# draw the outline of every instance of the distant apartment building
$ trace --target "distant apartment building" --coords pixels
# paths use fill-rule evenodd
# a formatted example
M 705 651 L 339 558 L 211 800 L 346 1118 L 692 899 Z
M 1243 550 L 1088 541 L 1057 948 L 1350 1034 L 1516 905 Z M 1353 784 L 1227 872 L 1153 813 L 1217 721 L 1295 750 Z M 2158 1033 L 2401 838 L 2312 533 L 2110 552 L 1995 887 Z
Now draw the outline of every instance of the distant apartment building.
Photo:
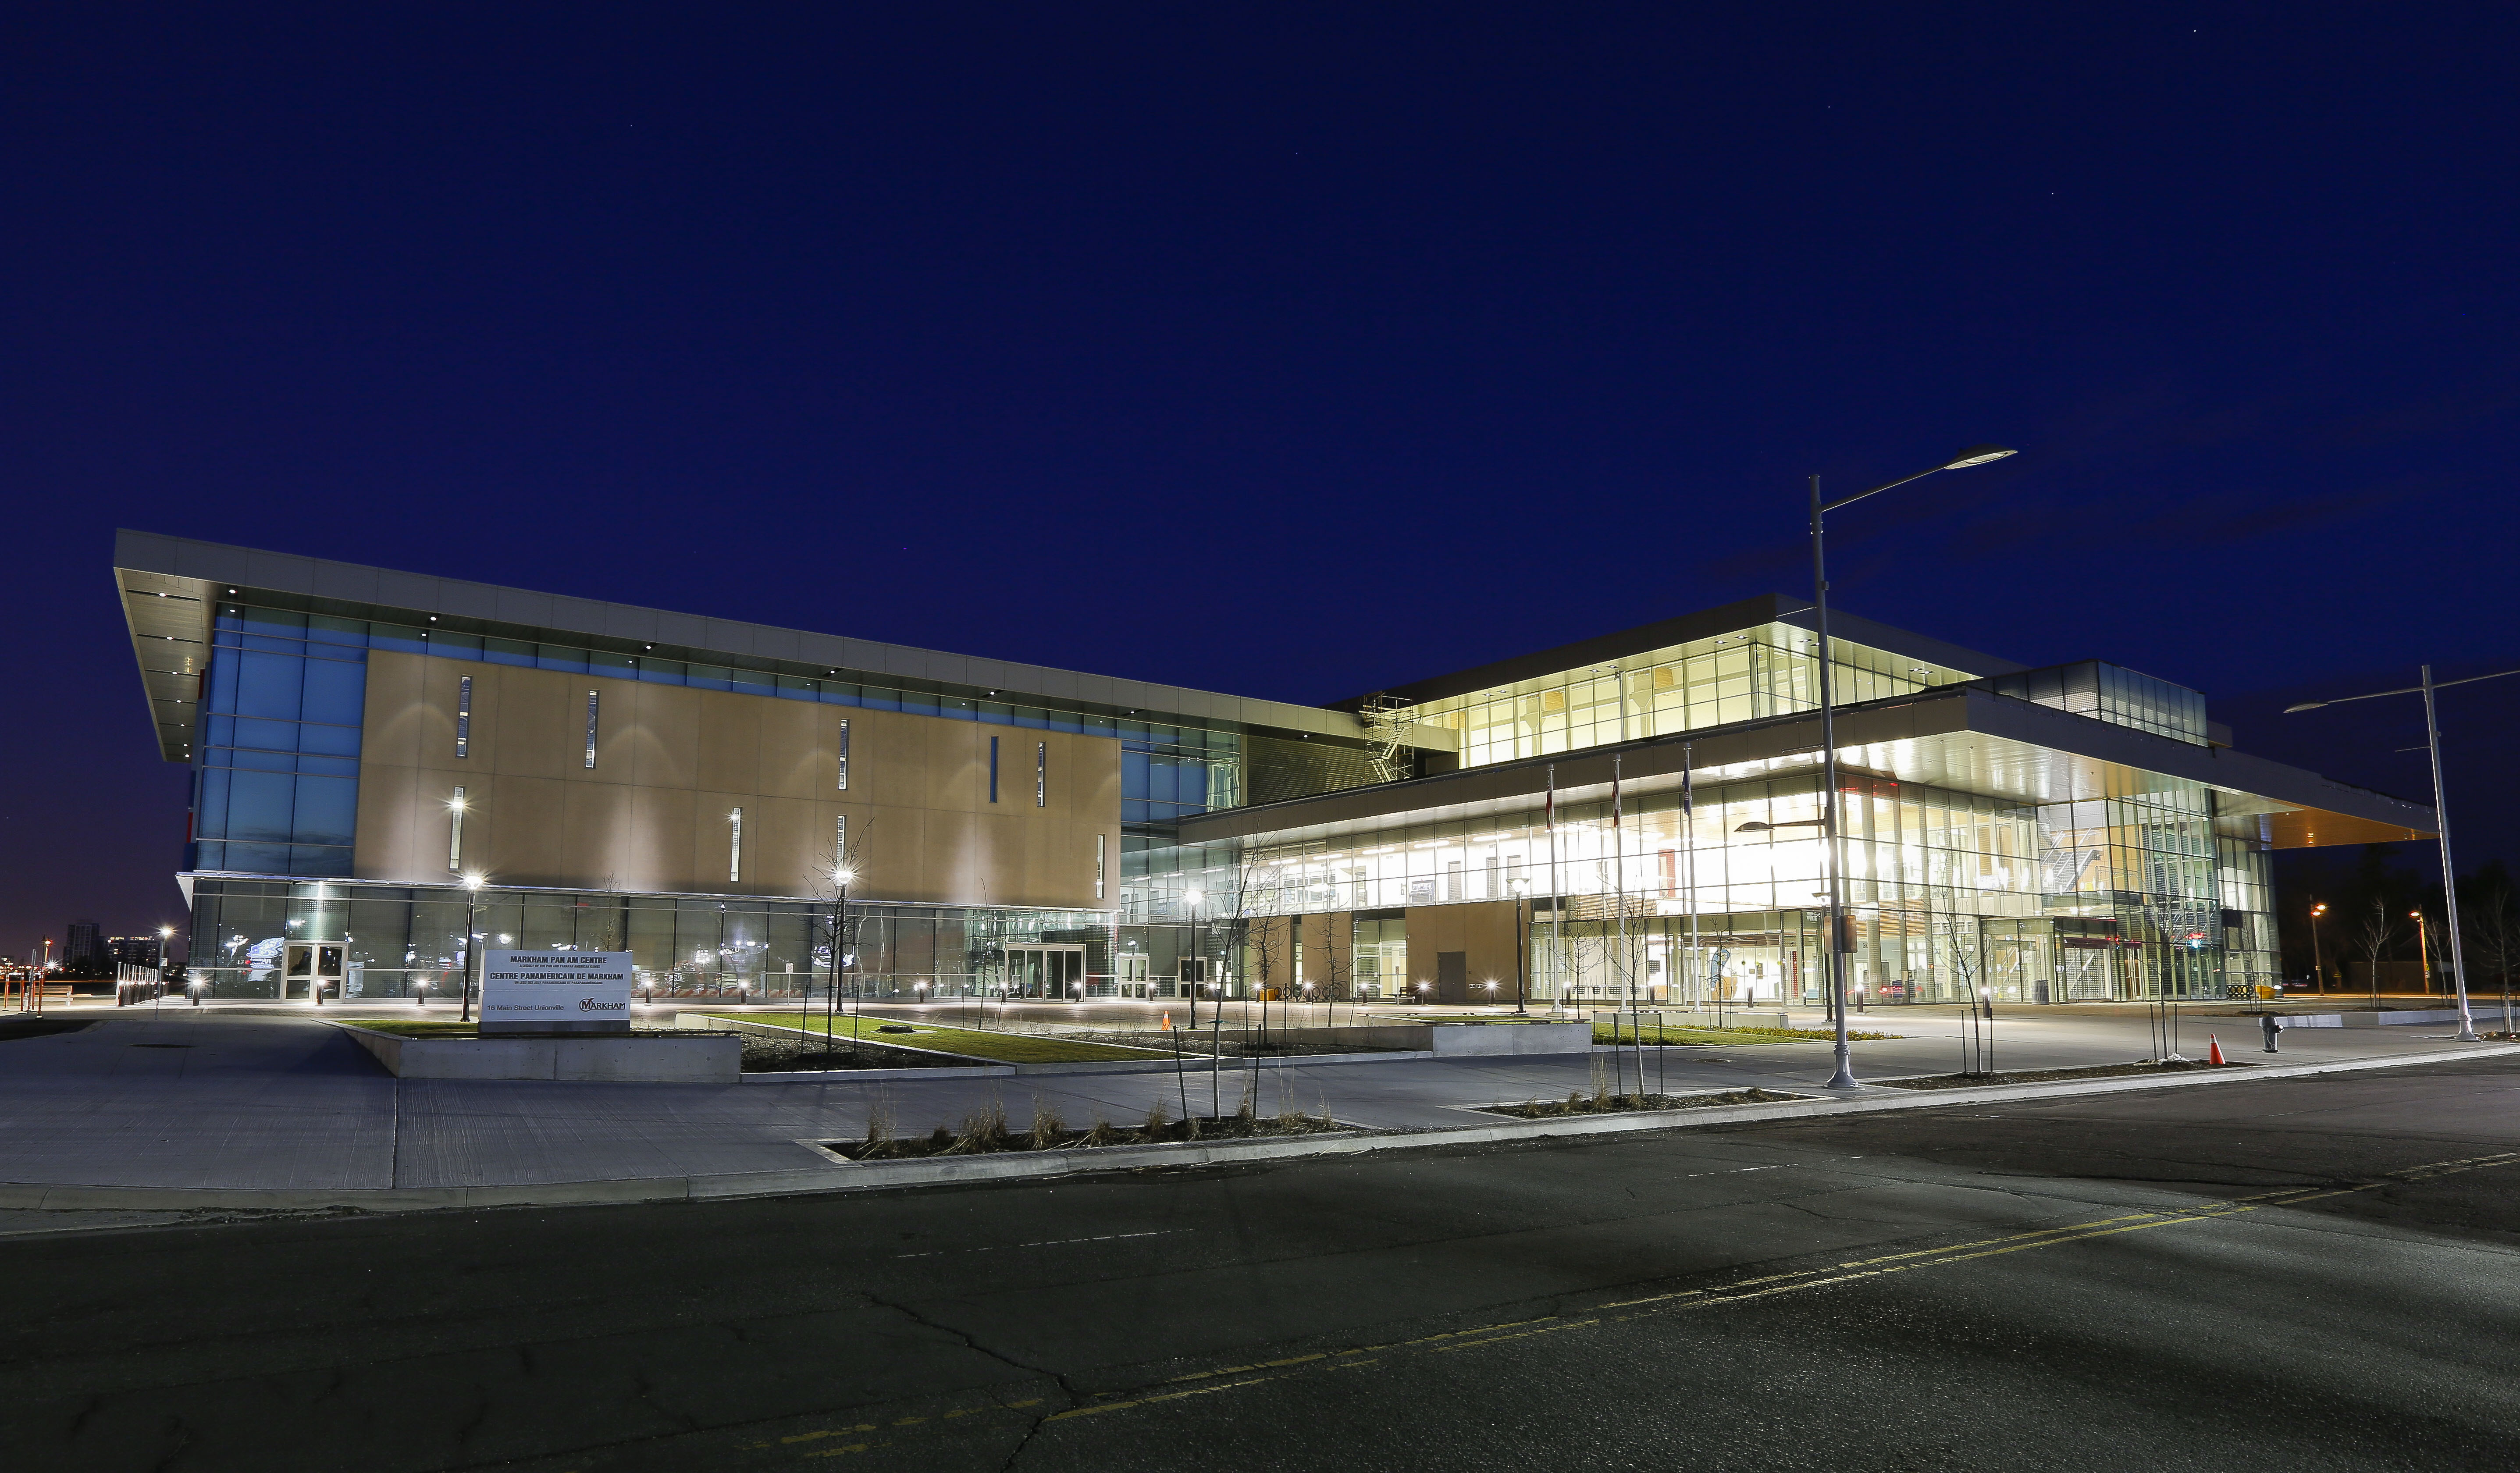
M 111 964 L 111 958 L 99 923 L 93 920 L 81 919 L 68 922 L 61 959 L 65 967 L 71 970 L 101 969 Z

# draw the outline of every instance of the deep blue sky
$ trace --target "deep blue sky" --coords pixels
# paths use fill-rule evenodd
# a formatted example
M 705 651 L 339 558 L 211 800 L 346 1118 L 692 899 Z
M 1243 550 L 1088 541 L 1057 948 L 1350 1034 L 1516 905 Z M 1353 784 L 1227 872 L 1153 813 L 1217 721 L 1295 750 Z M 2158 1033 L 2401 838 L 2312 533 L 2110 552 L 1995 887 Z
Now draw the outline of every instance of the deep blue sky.
M 1657 6 L 1270 6 L 19 9 L 0 18 L 8 204 L 0 212 L 0 463 L 12 507 L 0 952 L 77 914 L 131 927 L 169 912 L 184 780 L 158 761 L 107 569 L 116 524 L 1313 702 L 1768 590 L 1798 588 L 1803 474 L 1847 491 L 1988 439 L 2023 453 L 1840 513 L 1838 595 L 1849 608 L 2036 663 L 2098 655 L 2205 690 L 2229 714 L 2245 693 L 2517 662 L 2517 13 L 2509 7 L 1765 7 L 1743 19 Z M 2242 744 L 2420 797 L 2412 708 L 2373 725 L 2241 721 Z M 2474 698 L 2452 725 L 2470 800 L 2517 820 L 2502 751 L 2520 691 Z

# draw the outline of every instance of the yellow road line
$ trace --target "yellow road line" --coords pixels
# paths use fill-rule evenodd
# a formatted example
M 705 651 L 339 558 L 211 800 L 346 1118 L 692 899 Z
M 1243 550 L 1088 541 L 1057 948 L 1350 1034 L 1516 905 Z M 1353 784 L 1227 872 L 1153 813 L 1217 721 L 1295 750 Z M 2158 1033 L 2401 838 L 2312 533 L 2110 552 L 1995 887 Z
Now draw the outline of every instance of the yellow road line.
M 1281 1377 L 1256 1377 L 1247 1380 L 1226 1383 L 1215 1386 L 1194 1388 L 1137 1399 L 1067 1409 L 1045 1417 L 1045 1421 L 1065 1419 L 1078 1416 L 1164 1403 L 1274 1380 Z
M 2498 1165 L 2520 1163 L 2520 1151 L 2424 1164 L 2367 1182 L 2336 1187 L 2287 1187 L 2179 1208 L 2132 1213 L 2081 1223 L 1845 1262 L 1835 1273 L 1814 1269 L 1768 1274 L 1725 1284 L 1598 1304 L 1590 1318 L 1565 1320 L 1556 1315 L 1489 1324 L 1403 1341 L 1304 1354 L 1171 1377 L 1170 1385 L 1267 1370 L 1277 1373 L 1068 1408 L 1043 1417 L 1044 1422 L 1146 1406 L 1284 1379 L 1304 1372 L 1286 1368 L 1347 1369 L 1381 1363 L 1377 1353 L 1393 1350 L 1446 1353 L 1666 1313 L 1737 1303 L 1898 1273 L 2182 1225 L 2220 1221 L 2269 1207 L 2283 1207 Z M 781 1438 L 788 1445 L 876 1429 L 873 1423 Z M 964 1408 L 943 1413 L 941 1419 L 1040 1405 L 1039 1398 L 998 1406 Z M 871 1445 L 861 1443 L 801 1453 L 821 1457 L 862 1452 Z M 928 1420 L 912 1416 L 892 1423 L 904 1427 Z
M 790 1445 L 876 1430 L 876 1424 L 868 1423 L 841 1429 L 820 1430 L 792 1436 L 782 1437 L 778 1441 L 780 1445 Z M 767 1444 L 753 1445 L 755 1448 L 772 1446 Z
M 1580 1328 L 1601 1322 L 1597 1318 L 1562 1323 L 1537 1329 L 1431 1348 L 1430 1353 L 1443 1353 L 1479 1346 L 1491 1345 L 1502 1341 L 1525 1338 L 1569 1329 Z

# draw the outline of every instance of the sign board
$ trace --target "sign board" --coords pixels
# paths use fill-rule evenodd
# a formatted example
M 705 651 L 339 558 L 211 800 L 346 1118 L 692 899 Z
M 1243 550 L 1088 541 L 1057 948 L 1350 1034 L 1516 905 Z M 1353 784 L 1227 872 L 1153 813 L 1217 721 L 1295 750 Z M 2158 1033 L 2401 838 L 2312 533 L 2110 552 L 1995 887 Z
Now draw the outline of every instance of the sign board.
M 480 1018 L 484 1024 L 544 1025 L 558 1031 L 585 1031 L 593 1024 L 627 1029 L 634 978 L 632 952 L 533 951 L 488 950 L 483 953 Z

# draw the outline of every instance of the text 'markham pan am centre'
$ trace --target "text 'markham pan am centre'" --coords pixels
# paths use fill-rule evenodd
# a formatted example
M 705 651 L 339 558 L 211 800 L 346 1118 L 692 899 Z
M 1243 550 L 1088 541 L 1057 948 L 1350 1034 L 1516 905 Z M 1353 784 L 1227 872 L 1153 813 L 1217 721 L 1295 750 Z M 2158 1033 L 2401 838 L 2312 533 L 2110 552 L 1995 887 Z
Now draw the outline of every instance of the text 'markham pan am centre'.
M 126 531 L 116 539 L 114 570 L 163 757 L 193 772 L 183 867 L 193 973 L 218 998 L 451 997 L 464 975 L 467 924 L 486 948 L 630 950 L 644 989 L 661 996 L 775 996 L 830 986 L 838 915 L 843 991 L 872 998 L 1274 996 L 1463 1003 L 1819 1003 L 1826 978 L 1816 644 L 1808 603 L 1769 595 L 1317 708 Z M 2233 750 L 2197 692 L 2096 660 L 2037 669 L 1855 617 L 1832 619 L 1850 985 L 1874 1002 L 2219 999 L 2272 984 L 2276 965 L 2269 851 L 2429 836 L 2431 810 Z

